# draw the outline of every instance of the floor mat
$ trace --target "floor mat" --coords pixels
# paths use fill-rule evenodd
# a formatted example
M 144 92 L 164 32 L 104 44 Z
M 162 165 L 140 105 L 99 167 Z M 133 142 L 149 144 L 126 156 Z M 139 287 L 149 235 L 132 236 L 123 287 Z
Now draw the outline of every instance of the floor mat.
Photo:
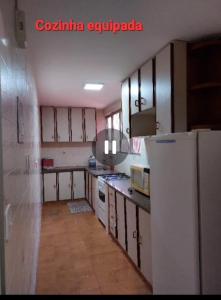
M 70 202 L 67 204 L 71 213 L 73 214 L 77 214 L 82 213 L 92 212 L 92 210 L 87 201 L 85 200 L 78 200 L 80 201 L 76 201 Z

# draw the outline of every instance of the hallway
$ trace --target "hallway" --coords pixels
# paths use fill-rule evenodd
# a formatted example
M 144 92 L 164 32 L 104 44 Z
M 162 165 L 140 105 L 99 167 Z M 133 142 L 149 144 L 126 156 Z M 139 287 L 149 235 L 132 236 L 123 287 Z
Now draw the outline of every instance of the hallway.
M 143 280 L 134 269 L 131 264 L 119 248 L 106 233 L 104 229 L 95 216 L 91 213 L 81 214 L 70 214 L 66 202 L 60 203 L 48 203 L 43 206 L 40 251 L 37 284 L 37 294 L 90 294 L 95 295 L 104 294 L 151 294 L 150 288 Z

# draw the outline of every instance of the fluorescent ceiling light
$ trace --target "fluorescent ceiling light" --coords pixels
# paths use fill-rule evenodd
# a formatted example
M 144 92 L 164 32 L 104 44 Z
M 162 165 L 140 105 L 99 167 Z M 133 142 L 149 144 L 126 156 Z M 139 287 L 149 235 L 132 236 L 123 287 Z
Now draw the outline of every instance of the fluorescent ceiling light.
M 89 84 L 85 84 L 84 88 L 85 90 L 89 90 L 100 91 L 103 87 L 105 85 L 101 84 L 93 84 L 87 83 Z

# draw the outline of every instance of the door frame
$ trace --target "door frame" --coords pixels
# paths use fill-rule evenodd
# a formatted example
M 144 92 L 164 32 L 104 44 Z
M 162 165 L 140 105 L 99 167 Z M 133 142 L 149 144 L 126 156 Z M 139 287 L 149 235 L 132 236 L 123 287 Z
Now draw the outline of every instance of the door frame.
M 4 212 L 4 198 L 3 177 L 3 149 L 2 128 L 2 107 L 1 86 L 1 80 L 0 83 L 0 295 L 4 295 L 5 293 L 5 228 L 4 219 L 5 221 Z M 0 62 L 0 79 L 1 77 L 1 60 Z

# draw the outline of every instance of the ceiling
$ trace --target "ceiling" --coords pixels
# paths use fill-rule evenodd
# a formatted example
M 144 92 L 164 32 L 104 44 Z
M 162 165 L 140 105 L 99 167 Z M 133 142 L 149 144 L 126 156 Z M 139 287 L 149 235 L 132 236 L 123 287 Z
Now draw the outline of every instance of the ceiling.
M 26 23 L 28 44 L 32 58 L 33 68 L 35 74 L 40 104 L 66 106 L 81 106 L 103 108 L 120 98 L 120 89 L 121 81 L 129 75 L 146 60 L 152 56 L 161 48 L 170 41 L 174 39 L 182 39 L 188 41 L 210 35 L 220 34 L 221 30 L 221 0 L 215 0 L 106 0 L 19 0 L 19 7 L 26 11 Z M 72 17 L 74 21 L 90 22 L 107 21 L 111 19 L 118 22 L 123 22 L 135 19 L 144 23 L 144 32 L 127 32 L 115 34 L 108 32 L 101 34 L 93 32 L 37 32 L 34 27 L 36 19 L 43 19 L 51 21 L 69 21 Z M 86 82 L 92 82 L 105 83 L 102 92 L 83 91 L 83 87 Z

